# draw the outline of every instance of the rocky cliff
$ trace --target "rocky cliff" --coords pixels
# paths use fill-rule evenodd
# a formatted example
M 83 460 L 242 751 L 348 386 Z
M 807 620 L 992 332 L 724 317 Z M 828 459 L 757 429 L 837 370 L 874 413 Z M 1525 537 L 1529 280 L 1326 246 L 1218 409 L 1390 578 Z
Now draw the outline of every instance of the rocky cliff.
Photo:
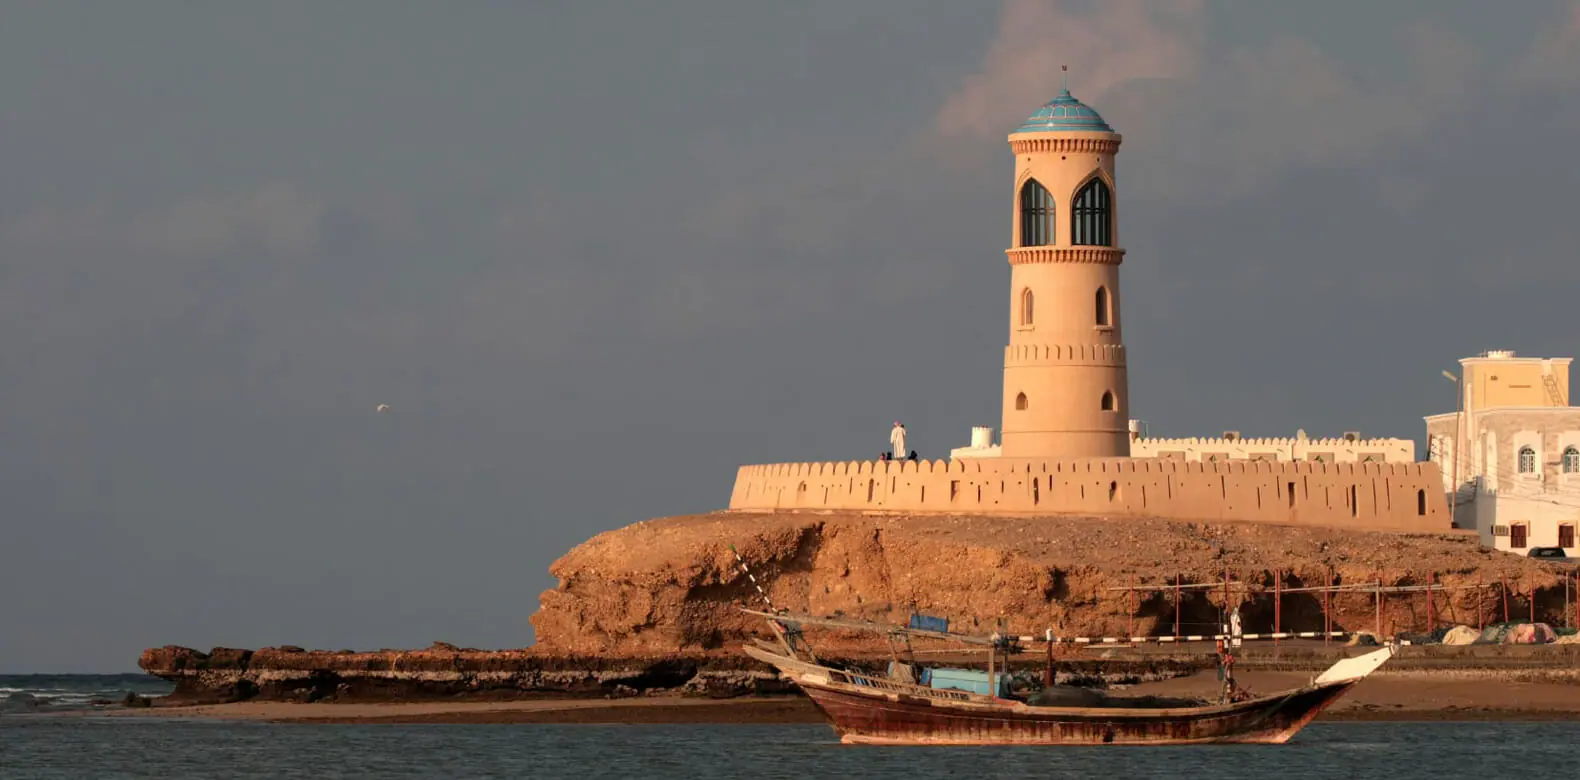
M 646 521 L 600 535 L 568 552 L 550 568 L 560 586 L 542 594 L 540 611 L 532 617 L 540 651 L 594 656 L 679 653 L 729 648 L 762 629 L 760 619 L 738 613 L 738 604 L 762 604 L 729 547 L 735 546 L 776 606 L 814 613 L 904 622 L 912 609 L 951 618 L 958 630 L 988 632 L 1001 617 L 1015 633 L 1078 635 L 1173 634 L 1175 617 L 1172 589 L 1131 594 L 1117 589 L 1136 584 L 1196 583 L 1243 582 L 1245 631 L 1269 631 L 1273 622 L 1272 578 L 1278 574 L 1283 589 L 1381 582 L 1385 586 L 1425 585 L 1429 578 L 1449 589 L 1433 596 L 1437 622 L 1493 622 L 1503 615 L 1507 582 L 1510 617 L 1528 619 L 1533 592 L 1537 617 L 1562 626 L 1569 601 L 1558 568 L 1480 546 L 1474 536 L 1368 533 L 1244 523 L 1212 524 L 1151 519 L 1110 520 L 1098 517 L 865 516 L 861 514 L 717 513 Z M 1334 630 L 1424 631 L 1427 605 L 1424 593 L 1384 594 L 1380 620 L 1373 591 L 1348 590 L 1333 595 Z M 1322 593 L 1286 592 L 1280 600 L 1282 630 L 1323 630 Z M 1180 613 L 1185 633 L 1210 632 L 1223 599 L 1221 587 L 1184 591 Z M 858 635 L 828 639 L 851 651 L 868 641 Z

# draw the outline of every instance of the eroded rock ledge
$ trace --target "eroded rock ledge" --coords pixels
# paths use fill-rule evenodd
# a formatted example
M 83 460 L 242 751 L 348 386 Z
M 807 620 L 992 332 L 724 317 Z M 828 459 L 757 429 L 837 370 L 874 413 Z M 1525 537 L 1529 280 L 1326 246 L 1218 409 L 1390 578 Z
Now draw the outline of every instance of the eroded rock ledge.
M 424 650 L 310 651 L 295 647 L 278 647 L 255 650 L 216 648 L 207 653 L 175 645 L 144 650 L 138 665 L 148 673 L 175 683 L 175 692 L 159 701 L 166 705 L 231 702 L 255 699 L 285 701 L 419 701 L 429 699 L 515 699 L 539 696 L 568 697 L 615 697 L 658 694 L 724 697 L 791 692 L 770 669 L 745 658 L 700 653 L 628 658 L 578 657 L 535 653 L 529 650 L 484 651 L 438 643 Z

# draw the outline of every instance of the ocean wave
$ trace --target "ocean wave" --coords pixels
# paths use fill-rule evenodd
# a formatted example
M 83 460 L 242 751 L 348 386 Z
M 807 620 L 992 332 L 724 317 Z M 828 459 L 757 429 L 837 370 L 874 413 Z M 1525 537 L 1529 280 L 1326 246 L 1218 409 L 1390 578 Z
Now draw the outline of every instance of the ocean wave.
M 0 675 L 0 711 L 11 713 L 22 711 L 79 709 L 118 705 L 130 694 L 154 697 L 166 695 L 173 689 L 173 684 L 145 674 L 119 674 L 115 675 Z

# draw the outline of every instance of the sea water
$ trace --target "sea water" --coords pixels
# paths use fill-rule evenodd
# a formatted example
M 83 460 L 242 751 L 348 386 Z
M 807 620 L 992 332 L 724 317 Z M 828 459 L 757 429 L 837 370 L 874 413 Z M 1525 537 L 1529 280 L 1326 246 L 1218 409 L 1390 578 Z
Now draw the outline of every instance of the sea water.
M 129 693 L 150 697 L 167 695 L 173 688 L 172 684 L 146 674 L 137 673 L 108 675 L 86 674 L 66 674 L 0 675 L 0 714 L 78 710 L 120 706 Z
M 726 778 L 892 778 L 910 780 L 979 778 L 1206 777 L 1394 778 L 1398 780 L 1476 776 L 1572 776 L 1577 772 L 1573 746 L 1580 743 L 1580 721 L 1532 723 L 1314 723 L 1282 746 L 1076 747 L 979 748 L 843 746 L 825 725 L 337 725 L 207 721 L 153 716 L 117 717 L 87 711 L 66 715 L 11 711 L 0 715 L 0 778 L 278 778 L 543 778 L 668 780 Z

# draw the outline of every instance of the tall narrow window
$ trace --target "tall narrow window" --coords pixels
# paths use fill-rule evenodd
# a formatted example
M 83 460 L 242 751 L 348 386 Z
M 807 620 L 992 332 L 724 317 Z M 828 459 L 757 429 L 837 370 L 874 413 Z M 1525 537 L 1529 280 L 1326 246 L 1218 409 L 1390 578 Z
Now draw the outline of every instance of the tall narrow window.
M 1026 288 L 1022 291 L 1021 298 L 1021 316 L 1020 321 L 1023 326 L 1033 325 L 1034 296 L 1031 288 Z
M 1112 223 L 1111 192 L 1102 179 L 1094 178 L 1079 190 L 1074 198 L 1072 212 L 1072 244 L 1079 245 L 1108 246 L 1112 245 Z
M 1028 407 L 1028 400 L 1025 393 L 1019 393 L 1016 398 L 1015 403 L 1016 410 L 1026 410 Z
M 1519 473 L 1535 473 L 1535 452 L 1533 448 L 1529 446 L 1523 446 L 1518 452 L 1518 469 Z
M 1055 244 L 1055 206 L 1050 194 L 1036 179 L 1029 179 L 1022 187 L 1020 192 L 1021 210 L 1021 246 L 1038 246 Z
M 1111 391 L 1105 391 L 1101 399 L 1101 410 L 1106 411 L 1114 411 L 1116 403 L 1114 395 Z
M 1110 319 L 1110 315 L 1109 294 L 1105 287 L 1099 287 L 1096 292 L 1095 300 L 1096 312 L 1096 317 L 1095 321 L 1098 326 L 1107 326 L 1111 324 Z
M 1562 468 L 1565 473 L 1580 473 L 1580 450 L 1573 446 L 1569 446 L 1564 450 L 1562 458 Z

